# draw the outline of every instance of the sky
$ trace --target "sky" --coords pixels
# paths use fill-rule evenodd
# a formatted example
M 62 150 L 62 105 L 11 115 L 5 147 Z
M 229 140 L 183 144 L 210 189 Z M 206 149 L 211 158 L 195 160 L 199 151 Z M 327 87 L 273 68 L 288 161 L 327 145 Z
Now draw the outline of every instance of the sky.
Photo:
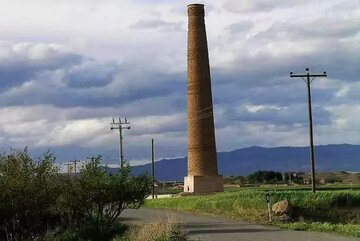
M 186 156 L 186 69 L 187 23 L 186 5 L 193 2 L 176 0 L 58 0 L 0 0 L 0 151 L 7 151 L 11 148 L 23 149 L 27 145 L 31 152 L 37 155 L 47 150 L 53 151 L 60 162 L 100 154 L 107 163 L 117 163 L 119 133 L 109 130 L 112 117 L 127 117 L 131 124 L 131 130 L 124 130 L 124 156 L 133 166 L 149 162 L 151 138 L 155 139 L 156 159 Z M 308 66 L 313 73 L 327 72 L 329 77 L 315 79 L 312 84 L 313 111 L 315 144 L 360 143 L 360 0 L 271 0 L 210 0 L 197 2 L 205 4 L 207 33 L 209 49 L 216 131 L 217 151 L 227 151 L 250 146 L 307 146 L 308 140 L 306 86 L 302 79 L 289 79 L 289 72 L 300 73 Z

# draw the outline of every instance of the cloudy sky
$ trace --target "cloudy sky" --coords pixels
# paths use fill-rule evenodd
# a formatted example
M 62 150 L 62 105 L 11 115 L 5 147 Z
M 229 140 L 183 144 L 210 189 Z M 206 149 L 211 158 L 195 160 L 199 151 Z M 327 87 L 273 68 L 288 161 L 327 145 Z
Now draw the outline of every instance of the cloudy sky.
M 82 159 L 94 154 L 103 154 L 105 162 L 117 162 L 118 133 L 110 131 L 110 123 L 113 116 L 127 117 L 133 129 L 125 131 L 125 157 L 134 164 L 148 162 L 150 138 L 155 138 L 157 159 L 186 156 L 186 62 L 187 26 L 186 5 L 191 2 L 178 0 L 60 0 L 1 0 L 0 17 L 0 151 L 6 151 L 11 147 L 22 148 L 27 145 L 34 154 L 51 148 L 61 161 L 77 158 Z M 289 79 L 289 72 L 302 73 L 307 66 L 314 72 L 328 71 L 328 78 L 316 79 L 312 84 L 315 137 L 315 144 L 345 143 L 360 144 L 360 0 L 319 0 L 315 1 L 299 0 L 209 0 L 199 2 L 205 4 L 207 29 L 214 100 L 217 143 L 218 150 L 223 151 L 256 145 L 263 146 L 305 146 L 308 140 L 307 129 L 306 86 L 301 79 Z

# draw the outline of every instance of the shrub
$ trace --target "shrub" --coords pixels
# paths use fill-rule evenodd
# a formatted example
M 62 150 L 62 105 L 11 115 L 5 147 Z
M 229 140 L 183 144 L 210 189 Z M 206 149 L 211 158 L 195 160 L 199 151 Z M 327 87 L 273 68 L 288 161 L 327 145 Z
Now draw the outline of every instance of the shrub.
M 137 208 L 144 203 L 145 198 L 150 192 L 150 177 L 143 175 L 137 177 L 130 175 L 130 167 L 123 168 L 120 173 L 109 175 L 106 168 L 100 168 L 101 156 L 95 158 L 85 166 L 78 176 L 72 176 L 60 174 L 54 165 L 55 157 L 50 153 L 46 153 L 35 162 L 29 155 L 27 149 L 23 151 L 11 151 L 9 155 L 0 154 L 0 240 L 7 240 L 10 236 L 12 240 L 31 240 L 45 238 L 51 240 L 110 240 L 114 235 L 124 232 L 125 228 L 115 222 L 125 208 Z
M 147 176 L 143 175 L 136 177 L 130 175 L 130 167 L 123 168 L 120 173 L 109 175 L 106 168 L 100 168 L 101 157 L 99 156 L 88 163 L 77 178 L 67 178 L 67 188 L 59 202 L 63 216 L 68 217 L 67 224 L 71 227 L 77 227 L 82 226 L 88 230 L 83 234 L 90 233 L 89 240 L 109 240 L 114 233 L 112 230 L 117 219 L 124 209 L 129 208 L 137 208 L 144 203 L 145 198 L 150 194 L 150 183 L 151 179 Z
M 59 224 L 60 219 L 54 209 L 57 198 L 62 189 L 59 175 L 53 164 L 55 158 L 51 153 L 45 153 L 36 163 L 31 159 L 28 153 L 27 148 L 23 151 L 11 151 L 9 155 L 4 154 L 0 155 L 0 225 L 3 235 L 11 235 L 14 240 L 25 240 L 39 233 L 45 232 Z

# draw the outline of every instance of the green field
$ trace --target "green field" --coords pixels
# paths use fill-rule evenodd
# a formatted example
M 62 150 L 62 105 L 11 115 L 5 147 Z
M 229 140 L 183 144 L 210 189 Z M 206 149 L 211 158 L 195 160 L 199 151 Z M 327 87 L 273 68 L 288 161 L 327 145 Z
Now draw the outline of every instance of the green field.
M 278 184 L 280 185 L 270 184 L 257 185 L 251 184 L 253 185 L 249 185 L 238 187 L 235 185 L 225 185 L 225 192 L 228 192 L 244 190 L 299 190 L 310 191 L 312 186 L 308 185 L 290 185 Z M 317 185 L 317 190 L 325 191 L 328 190 L 354 190 L 352 191 L 359 190 L 360 192 L 360 184 L 345 184 L 339 183 L 336 184 Z M 159 195 L 164 194 L 177 194 L 183 191 L 183 187 L 156 187 L 155 193 Z
M 269 191 L 271 198 L 271 203 L 286 199 L 290 202 L 293 207 L 294 213 L 293 222 L 285 225 L 277 222 L 273 224 L 286 228 L 308 230 L 331 231 L 354 236 L 360 237 L 360 190 L 337 190 L 334 188 L 331 190 L 322 190 L 314 194 L 306 190 L 287 190 L 281 189 Z M 233 189 L 226 192 L 210 195 L 206 195 L 150 200 L 145 203 L 145 206 L 151 208 L 167 208 L 229 217 L 235 219 L 259 223 L 268 223 L 268 217 L 265 200 L 266 189 L 252 189 L 238 190 Z

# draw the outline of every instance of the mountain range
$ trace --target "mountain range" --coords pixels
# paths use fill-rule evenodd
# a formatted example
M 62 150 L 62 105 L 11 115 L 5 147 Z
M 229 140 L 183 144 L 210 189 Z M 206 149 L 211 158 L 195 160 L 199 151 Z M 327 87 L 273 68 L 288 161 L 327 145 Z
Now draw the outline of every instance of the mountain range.
M 309 160 L 309 147 L 274 147 L 270 148 L 254 146 L 253 147 L 245 148 L 227 152 L 217 152 L 219 174 L 225 176 L 230 176 L 247 175 L 258 170 L 291 171 L 302 171 L 308 173 L 310 169 Z M 350 171 L 355 172 L 360 171 L 360 145 L 339 144 L 337 145 L 323 145 L 315 147 L 315 167 L 317 172 Z M 155 175 L 157 180 L 162 181 L 182 181 L 187 174 L 187 157 L 182 158 L 170 159 L 163 159 L 155 162 Z M 150 173 L 151 168 L 151 164 L 146 164 L 132 167 L 132 173 L 136 175 L 145 172 Z

